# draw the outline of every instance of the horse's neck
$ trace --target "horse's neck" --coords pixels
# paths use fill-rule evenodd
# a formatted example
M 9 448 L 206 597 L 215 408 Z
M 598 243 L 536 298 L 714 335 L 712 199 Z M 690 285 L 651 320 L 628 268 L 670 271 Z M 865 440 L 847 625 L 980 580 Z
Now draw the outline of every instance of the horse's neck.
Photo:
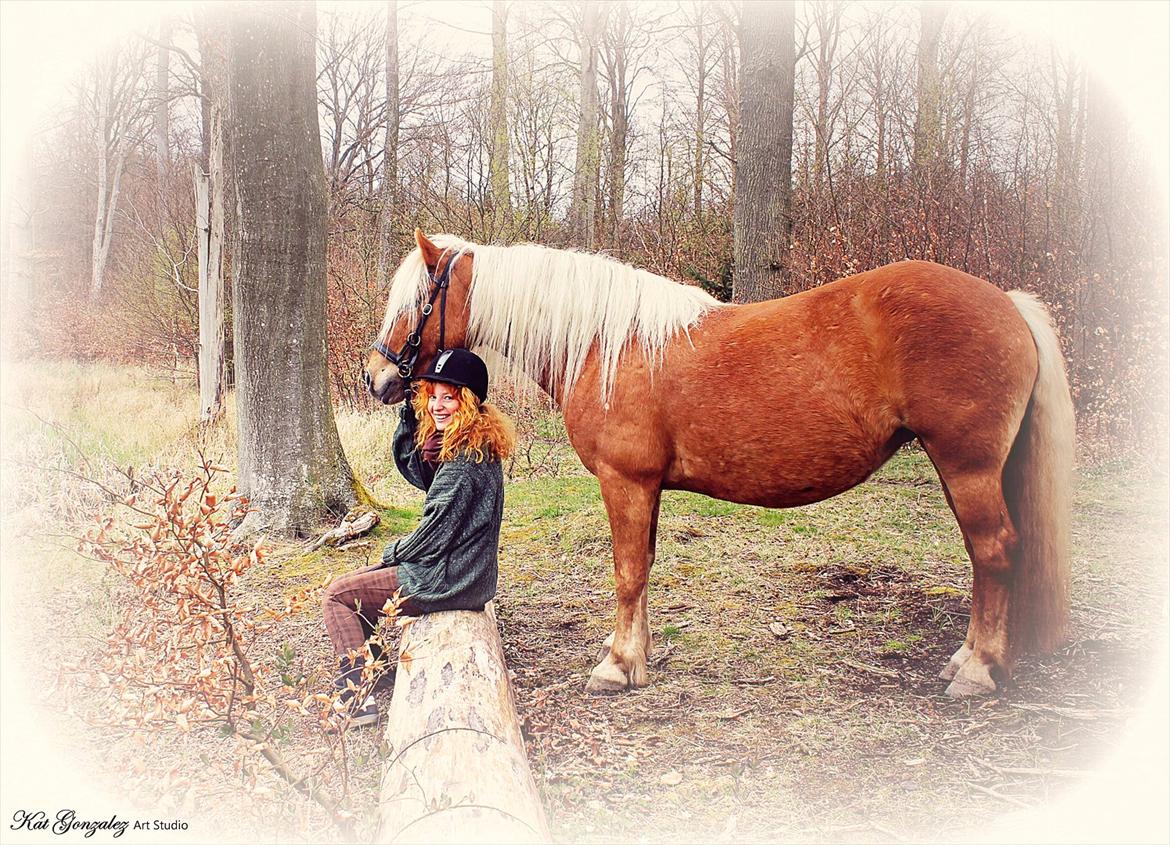
M 514 366 L 521 368 L 525 375 L 535 383 L 550 397 L 559 409 L 563 409 L 564 398 L 562 388 L 563 372 L 555 375 L 547 365 L 538 372 L 533 372 L 531 368 L 524 367 L 522 362 L 515 364 L 513 359 L 509 358 L 498 350 L 493 350 L 504 359 Z

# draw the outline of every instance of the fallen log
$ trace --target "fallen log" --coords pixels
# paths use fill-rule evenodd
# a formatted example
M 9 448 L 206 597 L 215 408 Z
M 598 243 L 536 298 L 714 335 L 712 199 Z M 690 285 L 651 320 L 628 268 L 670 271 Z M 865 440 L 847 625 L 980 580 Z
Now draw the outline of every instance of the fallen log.
M 380 518 L 376 512 L 365 508 L 355 508 L 348 512 L 337 527 L 326 532 L 314 542 L 309 551 L 314 551 L 324 545 L 339 546 L 347 541 L 366 533 L 378 523 Z
M 512 687 L 491 603 L 484 612 L 450 611 L 421 616 L 404 631 L 385 737 L 390 750 L 383 769 L 376 843 L 424 842 L 537 843 L 551 841 L 540 798 L 531 774 L 515 708 Z

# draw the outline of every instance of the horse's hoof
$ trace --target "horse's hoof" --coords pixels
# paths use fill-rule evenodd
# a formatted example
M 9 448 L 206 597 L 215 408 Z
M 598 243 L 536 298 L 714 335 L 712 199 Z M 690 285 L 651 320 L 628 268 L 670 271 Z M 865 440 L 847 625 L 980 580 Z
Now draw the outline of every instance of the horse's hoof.
M 950 697 L 956 699 L 983 696 L 996 693 L 997 687 L 987 667 L 980 661 L 973 657 L 964 663 L 946 689 L 946 694 Z
M 595 695 L 604 695 L 625 692 L 629 685 L 626 675 L 620 668 L 611 661 L 606 660 L 594 668 L 586 685 L 586 692 Z
M 955 652 L 955 653 L 940 672 L 938 677 L 943 680 L 950 681 L 957 675 L 963 665 L 971 656 L 973 650 L 964 645 Z
M 596 659 L 599 663 L 604 661 L 609 654 L 610 650 L 615 638 L 615 632 L 611 632 L 604 641 L 599 650 Z

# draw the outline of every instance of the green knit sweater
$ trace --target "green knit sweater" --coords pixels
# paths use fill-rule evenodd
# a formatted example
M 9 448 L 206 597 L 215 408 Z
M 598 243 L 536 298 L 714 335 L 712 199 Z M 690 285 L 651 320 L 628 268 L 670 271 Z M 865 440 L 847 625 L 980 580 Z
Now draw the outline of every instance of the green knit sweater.
M 403 594 L 411 597 L 415 608 L 424 613 L 455 609 L 480 610 L 496 594 L 498 569 L 497 557 L 504 496 L 501 460 L 491 456 L 478 464 L 463 452 L 431 469 L 415 445 L 416 420 L 408 404 L 404 403 L 393 442 L 394 459 L 401 473 L 411 483 L 426 492 L 421 523 L 412 533 L 387 545 L 382 556 L 383 566 L 398 565 Z

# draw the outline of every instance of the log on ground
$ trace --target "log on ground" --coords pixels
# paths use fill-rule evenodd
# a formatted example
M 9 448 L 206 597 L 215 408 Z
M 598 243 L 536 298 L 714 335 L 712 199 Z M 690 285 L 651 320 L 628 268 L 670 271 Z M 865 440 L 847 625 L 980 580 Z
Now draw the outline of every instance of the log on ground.
M 492 604 L 484 612 L 452 611 L 429 614 L 413 622 L 404 633 L 385 736 L 390 750 L 382 775 L 377 843 L 422 842 L 549 842 L 550 838 L 540 798 L 531 774 L 515 708 L 513 693 Z

